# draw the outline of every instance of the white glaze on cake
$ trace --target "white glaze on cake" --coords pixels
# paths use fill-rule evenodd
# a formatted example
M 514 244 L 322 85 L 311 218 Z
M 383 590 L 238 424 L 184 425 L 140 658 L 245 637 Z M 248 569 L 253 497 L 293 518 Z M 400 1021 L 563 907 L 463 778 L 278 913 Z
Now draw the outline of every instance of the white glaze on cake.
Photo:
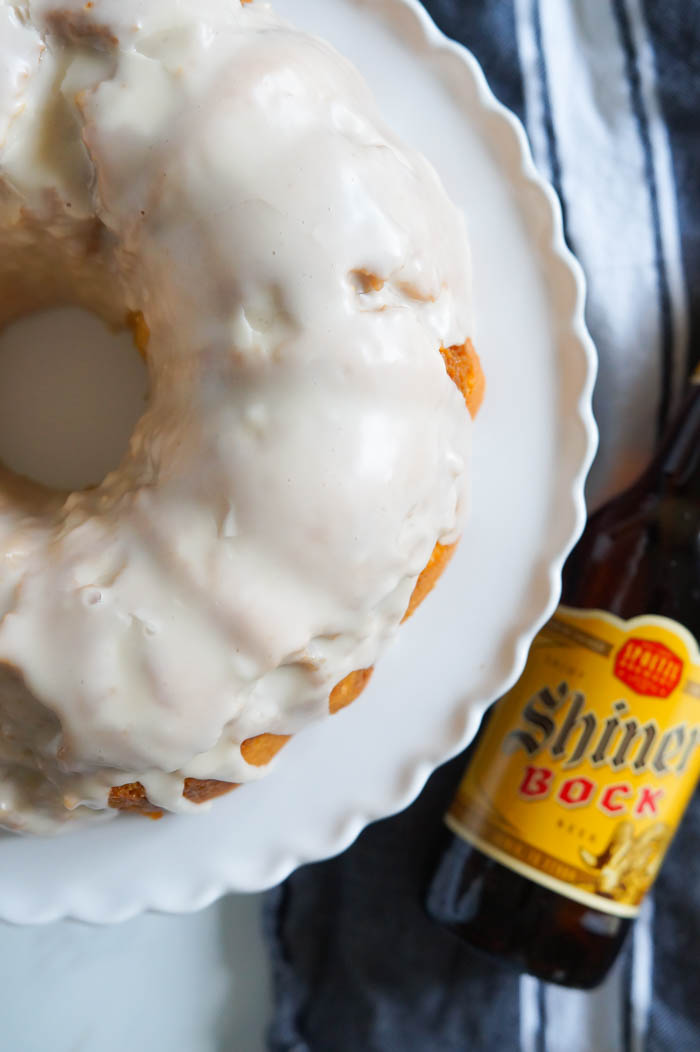
M 140 779 L 152 801 L 175 811 L 193 808 L 181 795 L 184 776 L 245 782 L 265 772 L 244 762 L 239 743 L 261 732 L 294 733 L 327 712 L 329 691 L 350 671 L 371 666 L 395 631 L 436 541 L 454 542 L 465 516 L 471 422 L 460 393 L 447 374 L 438 348 L 464 342 L 471 332 L 469 263 L 464 223 L 427 161 L 398 142 L 381 121 L 364 80 L 331 47 L 282 23 L 263 3 L 242 7 L 231 0 L 0 1 L 0 322 L 53 301 L 86 304 L 114 323 L 142 310 L 150 330 L 151 400 L 120 466 L 94 491 L 57 495 L 0 475 L 0 810 L 0 823 L 19 830 L 52 831 L 89 809 L 105 811 L 110 786 Z M 382 279 L 382 289 L 366 292 L 365 273 Z

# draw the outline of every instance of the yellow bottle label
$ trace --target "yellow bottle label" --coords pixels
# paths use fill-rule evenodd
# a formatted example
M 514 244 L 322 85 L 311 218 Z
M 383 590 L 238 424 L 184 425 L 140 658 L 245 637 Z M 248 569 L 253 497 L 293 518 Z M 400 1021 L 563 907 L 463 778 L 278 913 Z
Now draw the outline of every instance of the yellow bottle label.
M 622 916 L 634 916 L 655 877 L 700 774 L 700 654 L 696 641 L 685 628 L 665 618 L 645 616 L 627 622 L 606 613 L 561 608 L 535 639 L 525 671 L 515 687 L 497 703 L 446 818 L 451 829 L 486 854 L 540 884 L 597 909 Z

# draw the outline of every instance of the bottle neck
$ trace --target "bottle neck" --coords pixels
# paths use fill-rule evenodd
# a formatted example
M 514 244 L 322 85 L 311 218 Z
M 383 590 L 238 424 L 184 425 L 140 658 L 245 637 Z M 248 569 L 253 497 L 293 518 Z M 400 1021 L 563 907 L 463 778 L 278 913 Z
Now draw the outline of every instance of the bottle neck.
M 597 510 L 590 518 L 585 532 L 564 566 L 562 600 L 569 606 L 605 609 L 625 619 L 650 612 L 675 617 L 698 635 L 697 615 L 679 617 L 676 609 L 687 589 L 679 589 L 675 598 L 666 594 L 677 555 L 686 577 L 700 572 L 700 563 L 695 559 L 692 532 L 698 529 L 697 507 L 700 500 L 700 385 L 693 377 L 681 406 L 651 463 L 634 484 Z

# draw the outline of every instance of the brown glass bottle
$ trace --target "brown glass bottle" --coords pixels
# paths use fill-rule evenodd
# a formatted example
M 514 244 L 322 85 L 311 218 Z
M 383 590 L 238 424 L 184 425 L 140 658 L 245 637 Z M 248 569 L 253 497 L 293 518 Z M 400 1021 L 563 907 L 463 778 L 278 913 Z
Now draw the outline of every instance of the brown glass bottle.
M 684 626 L 696 640 L 700 639 L 700 385 L 691 384 L 684 404 L 657 456 L 636 484 L 592 515 L 564 570 L 562 598 L 568 608 L 606 611 L 626 620 L 644 614 L 660 615 Z M 557 892 L 509 868 L 450 830 L 445 831 L 445 842 L 428 891 L 426 907 L 431 916 L 476 947 L 507 960 L 520 969 L 548 981 L 580 988 L 592 988 L 604 978 L 616 957 L 633 922 Z M 478 750 L 483 728 L 473 748 Z

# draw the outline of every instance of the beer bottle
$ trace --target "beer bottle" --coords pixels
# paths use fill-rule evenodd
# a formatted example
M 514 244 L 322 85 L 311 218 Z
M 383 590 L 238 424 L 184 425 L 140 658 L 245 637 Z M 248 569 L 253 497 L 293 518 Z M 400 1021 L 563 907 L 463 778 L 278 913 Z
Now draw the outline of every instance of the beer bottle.
M 597 986 L 609 970 L 652 882 L 700 774 L 700 460 L 700 369 L 693 378 L 683 406 L 652 464 L 633 486 L 592 515 L 563 572 L 562 605 L 535 639 L 521 680 L 491 709 L 476 740 L 464 778 L 446 817 L 446 841 L 427 894 L 428 913 L 471 944 L 508 960 L 519 968 L 548 981 L 581 988 Z

